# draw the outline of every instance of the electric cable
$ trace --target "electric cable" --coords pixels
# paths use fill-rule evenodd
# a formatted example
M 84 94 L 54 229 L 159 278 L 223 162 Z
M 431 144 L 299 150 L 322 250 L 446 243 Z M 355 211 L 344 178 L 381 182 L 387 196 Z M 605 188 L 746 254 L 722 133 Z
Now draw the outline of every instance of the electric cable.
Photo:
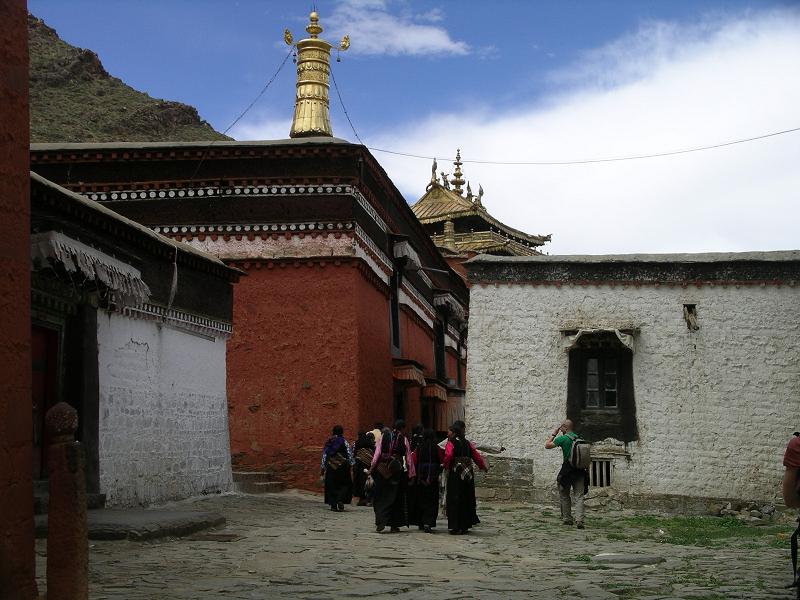
M 462 163 L 493 165 L 530 165 L 537 166 L 560 165 L 571 165 L 615 162 L 653 158 L 697 152 L 750 142 L 800 131 L 800 127 L 789 129 L 712 145 L 650 154 L 605 158 L 564 161 L 504 161 L 473 159 L 461 159 Z M 373 151 L 420 159 L 433 160 L 434 157 L 373 147 L 364 145 L 369 149 Z
M 476 159 L 462 159 L 461 163 L 468 164 L 502 165 L 513 166 L 537 166 L 572 165 L 617 162 L 670 156 L 697 152 L 730 146 L 759 140 L 800 131 L 800 127 L 788 129 L 764 134 L 752 137 L 739 139 L 711 145 L 657 153 L 604 158 L 561 161 L 507 161 Z M 354 135 L 361 145 L 372 151 L 418 159 L 435 160 L 435 156 L 429 156 L 407 152 L 403 152 L 370 146 L 363 142 L 356 130 L 344 103 L 332 69 L 331 76 L 340 104 Z

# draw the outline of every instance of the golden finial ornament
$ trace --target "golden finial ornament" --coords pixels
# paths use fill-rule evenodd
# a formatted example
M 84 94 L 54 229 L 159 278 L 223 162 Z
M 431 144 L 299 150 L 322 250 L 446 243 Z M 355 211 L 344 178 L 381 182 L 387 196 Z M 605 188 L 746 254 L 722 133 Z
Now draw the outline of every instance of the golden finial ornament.
M 463 163 L 461 162 L 460 149 L 458 149 L 457 152 L 456 159 L 453 163 L 456 167 L 453 174 L 453 179 L 449 182 L 453 185 L 453 190 L 460 195 L 462 195 L 462 188 L 465 183 L 461 169 Z
M 472 203 L 473 195 L 469 181 L 467 182 L 466 193 L 466 199 Z
M 294 45 L 297 52 L 297 76 L 295 106 L 290 133 L 291 138 L 299 137 L 320 136 L 332 137 L 333 133 L 330 122 L 329 106 L 330 53 L 333 46 L 328 42 L 317 37 L 324 29 L 319 23 L 319 14 L 313 10 L 309 15 L 309 22 L 305 29 L 309 37 L 294 43 L 293 38 L 288 29 L 284 31 L 284 41 L 289 45 Z M 350 45 L 349 36 L 344 36 L 339 45 L 337 50 L 347 50 Z
M 316 39 L 323 29 L 319 24 L 319 17 L 317 11 L 312 11 L 309 16 L 309 23 L 305 29 L 309 34 L 311 39 Z

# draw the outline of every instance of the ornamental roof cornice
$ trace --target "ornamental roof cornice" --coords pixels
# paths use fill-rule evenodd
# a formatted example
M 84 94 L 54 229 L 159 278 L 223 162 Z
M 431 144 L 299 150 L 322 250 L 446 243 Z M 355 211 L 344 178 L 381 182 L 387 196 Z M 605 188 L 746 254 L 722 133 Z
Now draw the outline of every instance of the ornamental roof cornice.
M 180 188 L 214 188 L 235 182 L 242 187 L 254 185 L 309 187 L 332 183 L 354 187 L 389 231 L 410 235 L 424 263 L 436 270 L 431 277 L 438 286 L 452 285 L 459 297 L 468 297 L 466 285 L 452 270 L 381 165 L 366 147 L 335 138 L 309 137 L 301 138 L 248 142 L 226 141 L 221 142 L 155 143 L 130 142 L 126 143 L 35 144 L 30 147 L 32 168 L 76 191 L 94 193 L 118 192 L 123 185 L 147 193 Z M 124 178 L 119 178 L 122 171 L 111 165 L 125 162 Z M 159 163 L 158 168 L 148 169 L 148 163 Z
M 117 213 L 99 203 L 64 188 L 31 171 L 31 198 L 38 198 L 70 214 L 78 215 L 88 223 L 95 227 L 149 249 L 153 253 L 208 272 L 229 281 L 236 282 L 241 274 L 238 270 L 230 268 L 217 258 L 211 255 L 178 243 L 166 237 L 152 231 L 148 228 Z
M 411 207 L 414 213 L 422 224 L 431 224 L 462 219 L 472 217 L 476 217 L 486 223 L 487 229 L 495 228 L 507 237 L 512 237 L 525 244 L 540 246 L 551 240 L 551 235 L 532 235 L 510 227 L 490 215 L 483 205 L 468 200 L 454 191 L 444 187 L 437 181 L 431 181 L 425 194 Z
M 678 254 L 584 255 L 569 256 L 547 255 L 516 257 L 480 255 L 464 263 L 472 282 L 483 282 L 516 284 L 527 283 L 546 285 L 601 285 L 638 286 L 642 285 L 669 286 L 783 285 L 794 286 L 800 281 L 800 250 L 760 252 Z

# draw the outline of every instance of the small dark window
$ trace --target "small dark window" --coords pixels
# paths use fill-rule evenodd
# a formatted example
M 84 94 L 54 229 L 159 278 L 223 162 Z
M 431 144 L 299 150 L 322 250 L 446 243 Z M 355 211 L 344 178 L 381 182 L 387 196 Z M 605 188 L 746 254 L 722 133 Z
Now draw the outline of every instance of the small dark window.
M 437 320 L 434 325 L 434 352 L 435 370 L 437 379 L 444 381 L 446 380 L 445 333 L 445 326 L 441 321 Z
M 406 394 L 405 390 L 400 388 L 395 388 L 394 392 L 393 413 L 394 419 L 395 421 L 401 419 L 405 420 L 405 416 Z
M 433 428 L 434 422 L 435 400 L 424 397 L 420 399 L 421 408 L 421 423 L 424 428 Z
M 400 331 L 399 300 L 400 274 L 396 270 L 391 277 L 390 286 L 390 309 L 391 331 L 391 343 L 394 349 L 400 349 Z
M 590 468 L 590 485 L 594 487 L 606 487 L 611 485 L 611 460 L 592 460 Z

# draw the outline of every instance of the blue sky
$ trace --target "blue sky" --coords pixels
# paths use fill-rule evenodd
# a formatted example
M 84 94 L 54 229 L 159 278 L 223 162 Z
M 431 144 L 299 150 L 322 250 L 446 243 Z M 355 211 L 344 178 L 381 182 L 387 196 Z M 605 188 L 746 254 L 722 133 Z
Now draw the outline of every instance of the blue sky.
M 743 1 L 592 1 L 576 2 L 324 0 L 316 2 L 326 38 L 333 42 L 348 32 L 352 46 L 333 67 L 348 110 L 362 139 L 370 146 L 439 157 L 440 170 L 452 171 L 448 162 L 459 146 L 465 159 L 550 161 L 641 154 L 712 144 L 800 126 L 800 86 L 792 74 L 800 70 L 800 7 L 797 2 Z M 489 211 L 515 227 L 534 233 L 553 233 L 552 253 L 737 250 L 796 248 L 800 181 L 800 132 L 727 149 L 648 161 L 565 167 L 516 167 L 467 164 L 464 169 L 474 188 L 482 182 Z M 259 91 L 287 53 L 281 34 L 286 26 L 300 39 L 311 3 L 294 1 L 147 1 L 29 0 L 29 10 L 55 28 L 65 41 L 97 52 L 108 72 L 149 95 L 191 103 L 218 130 L 223 131 Z M 292 112 L 294 72 L 290 61 L 258 104 L 230 133 L 239 140 L 287 137 Z M 430 162 L 374 152 L 410 202 L 421 194 L 430 175 Z M 335 136 L 356 141 L 332 90 L 331 109 Z

